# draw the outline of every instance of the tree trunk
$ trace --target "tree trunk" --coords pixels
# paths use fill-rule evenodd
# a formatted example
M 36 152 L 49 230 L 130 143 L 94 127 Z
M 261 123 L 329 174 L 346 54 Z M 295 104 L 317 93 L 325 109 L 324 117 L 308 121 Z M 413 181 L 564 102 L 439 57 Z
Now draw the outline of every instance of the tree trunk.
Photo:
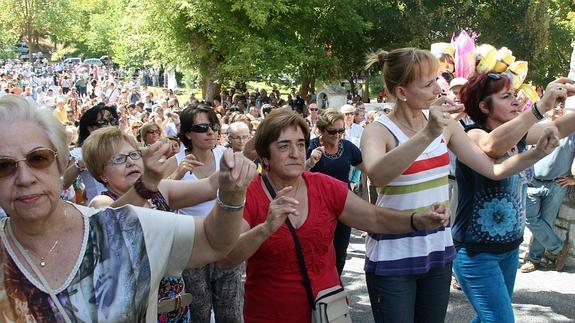
M 366 73 L 365 78 L 363 97 L 363 101 L 364 103 L 368 103 L 370 99 L 369 100 L 370 95 L 369 86 L 369 79 L 370 81 L 369 73 Z
M 308 94 L 313 84 L 313 78 L 308 77 L 304 77 L 303 80 L 300 90 L 300 94 L 303 99 L 306 100 Z
M 202 87 L 203 91 L 202 92 L 202 96 L 205 101 L 213 101 L 216 94 L 217 86 L 215 82 L 217 80 L 216 75 L 216 63 L 211 59 L 207 67 L 206 74 L 202 76 Z

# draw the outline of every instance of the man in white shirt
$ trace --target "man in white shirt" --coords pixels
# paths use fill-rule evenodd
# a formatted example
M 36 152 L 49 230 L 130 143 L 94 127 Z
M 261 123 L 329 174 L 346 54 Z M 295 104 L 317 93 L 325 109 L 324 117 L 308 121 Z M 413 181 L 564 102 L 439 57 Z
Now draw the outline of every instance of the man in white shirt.
M 345 131 L 345 135 L 344 139 L 346 139 L 350 141 L 360 149 L 360 145 L 361 137 L 363 132 L 363 128 L 359 125 L 354 123 L 354 118 L 355 106 L 347 104 L 340 108 L 340 112 L 344 114 Z

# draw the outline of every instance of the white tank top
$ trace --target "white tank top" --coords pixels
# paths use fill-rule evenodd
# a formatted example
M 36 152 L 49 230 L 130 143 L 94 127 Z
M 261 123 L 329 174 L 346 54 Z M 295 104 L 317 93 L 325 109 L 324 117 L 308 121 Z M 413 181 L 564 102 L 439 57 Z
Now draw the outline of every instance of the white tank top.
M 211 200 L 207 201 L 188 207 L 177 210 L 180 215 L 181 214 L 196 216 L 207 216 L 212 210 L 216 203 L 216 199 Z M 220 161 L 223 155 L 225 148 L 221 146 L 216 146 L 212 151 L 214 155 L 215 165 L 216 171 L 220 171 Z M 189 180 L 193 181 L 198 179 L 193 173 L 187 172 L 181 180 Z M 178 164 L 182 161 L 186 154 L 184 148 L 175 156 Z

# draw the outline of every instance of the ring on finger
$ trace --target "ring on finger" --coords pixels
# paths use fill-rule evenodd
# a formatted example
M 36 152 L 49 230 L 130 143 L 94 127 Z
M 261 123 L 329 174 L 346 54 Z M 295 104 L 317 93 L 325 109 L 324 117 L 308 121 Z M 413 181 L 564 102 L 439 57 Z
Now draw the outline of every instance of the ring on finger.
M 444 118 L 450 118 L 450 114 L 448 112 L 444 112 L 443 115 Z
M 563 87 L 558 87 L 559 92 L 560 91 L 563 90 Z

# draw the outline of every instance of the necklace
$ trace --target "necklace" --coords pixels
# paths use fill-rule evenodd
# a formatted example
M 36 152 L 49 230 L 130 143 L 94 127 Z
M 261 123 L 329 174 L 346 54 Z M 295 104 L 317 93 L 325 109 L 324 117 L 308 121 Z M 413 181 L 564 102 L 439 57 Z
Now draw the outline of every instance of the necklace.
M 401 121 L 395 115 L 394 117 L 395 121 L 392 121 L 400 125 L 406 129 L 413 133 L 416 133 L 420 130 L 416 130 L 412 128 L 412 127 Z
M 57 239 L 56 239 L 46 255 L 44 256 L 39 256 L 37 253 L 22 247 L 22 250 L 28 254 L 31 252 L 35 254 L 36 256 L 40 258 L 40 262 L 38 263 L 41 268 L 45 267 L 47 263 L 46 260 L 50 257 L 57 246 L 62 235 L 65 230 L 65 228 L 64 227 L 59 234 Z M 12 238 L 16 243 L 16 244 L 19 248 L 21 245 L 12 232 L 11 224 L 10 223 L 9 230 Z M 64 210 L 64 218 L 67 219 L 67 211 L 65 207 Z
M 299 191 L 301 181 L 299 177 L 298 178 L 297 183 L 294 195 L 291 197 L 295 198 L 297 195 Z M 279 191 L 276 186 L 271 180 L 268 176 L 268 179 L 272 187 L 276 192 L 277 193 Z

